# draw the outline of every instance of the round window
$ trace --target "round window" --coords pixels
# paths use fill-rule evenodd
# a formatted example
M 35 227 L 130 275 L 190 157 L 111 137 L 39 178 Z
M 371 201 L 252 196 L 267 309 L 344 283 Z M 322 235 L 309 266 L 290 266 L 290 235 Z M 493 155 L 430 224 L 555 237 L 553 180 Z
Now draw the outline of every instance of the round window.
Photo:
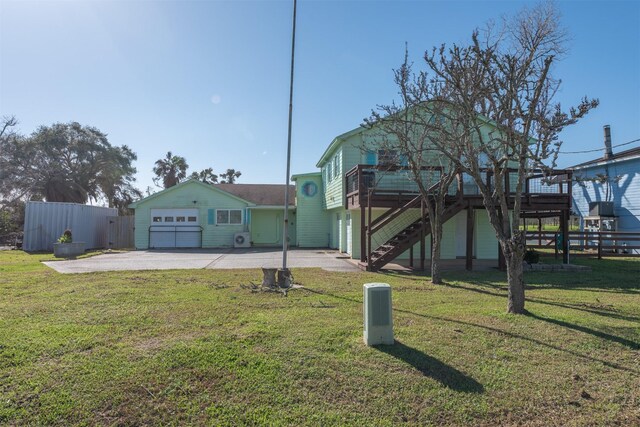
M 308 181 L 310 182 L 305 182 L 302 187 L 302 192 L 305 196 L 310 197 L 314 197 L 317 193 L 318 189 L 317 185 L 313 182 Z

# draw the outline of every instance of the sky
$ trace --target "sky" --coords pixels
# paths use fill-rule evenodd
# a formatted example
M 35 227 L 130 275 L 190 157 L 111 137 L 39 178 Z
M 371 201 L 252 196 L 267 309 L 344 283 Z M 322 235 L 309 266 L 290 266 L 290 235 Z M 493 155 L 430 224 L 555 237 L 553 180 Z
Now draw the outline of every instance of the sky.
M 190 172 L 212 167 L 217 174 L 231 167 L 242 172 L 239 183 L 285 183 L 291 43 L 292 1 L 18 1 L 0 0 L 0 115 L 14 115 L 19 121 L 19 131 L 28 135 L 42 125 L 74 121 L 95 127 L 108 134 L 111 145 L 128 145 L 137 155 L 137 186 L 142 190 L 153 186 L 153 164 L 169 151 L 186 158 Z M 347 1 L 298 0 L 291 161 L 292 174 L 318 171 L 315 165 L 334 137 L 358 127 L 378 104 L 387 104 L 397 98 L 392 74 L 402 61 L 406 42 L 415 67 L 421 69 L 423 52 L 443 43 L 468 44 L 472 31 L 488 21 L 511 15 L 533 2 L 511 1 Z M 556 99 L 566 107 L 577 104 L 584 95 L 600 99 L 600 106 L 577 124 L 562 132 L 563 152 L 598 150 L 603 147 L 603 125 L 610 124 L 614 146 L 640 138 L 640 1 L 557 1 L 569 37 L 568 54 L 554 66 L 553 74 L 564 81 Z M 560 155 L 560 168 L 602 156 L 600 152 Z M 614 152 L 640 146 L 640 142 L 613 149 Z

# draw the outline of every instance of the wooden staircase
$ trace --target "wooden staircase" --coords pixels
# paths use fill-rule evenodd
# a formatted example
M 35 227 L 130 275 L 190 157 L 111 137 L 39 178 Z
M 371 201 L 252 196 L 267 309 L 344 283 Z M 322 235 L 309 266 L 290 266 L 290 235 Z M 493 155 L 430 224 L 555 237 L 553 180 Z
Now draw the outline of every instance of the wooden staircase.
M 398 232 L 384 243 L 371 251 L 366 266 L 367 271 L 379 271 L 382 267 L 396 258 L 411 247 L 420 241 L 423 235 L 429 235 L 431 231 L 430 219 L 426 213 L 424 218 L 420 217 Z M 383 218 L 379 218 L 375 225 L 372 223 L 371 230 L 367 230 L 367 233 L 373 234 L 384 226 L 390 224 L 393 220 L 398 218 L 402 212 L 420 205 L 420 195 L 402 207 L 393 210 Z M 458 199 L 445 208 L 443 219 L 443 223 L 450 219 L 466 207 L 462 200 Z

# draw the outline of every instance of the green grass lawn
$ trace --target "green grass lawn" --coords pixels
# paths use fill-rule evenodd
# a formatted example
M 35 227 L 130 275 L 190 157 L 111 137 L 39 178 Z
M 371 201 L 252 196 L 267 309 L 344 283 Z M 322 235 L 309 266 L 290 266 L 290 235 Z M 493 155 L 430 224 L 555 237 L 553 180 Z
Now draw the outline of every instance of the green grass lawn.
M 0 251 L 0 424 L 17 425 L 392 425 L 523 425 L 546 426 L 640 425 L 640 259 L 574 260 L 594 267 L 591 273 L 526 273 L 529 316 L 506 315 L 505 273 L 494 271 L 481 273 L 445 272 L 446 285 L 432 286 L 426 276 L 400 274 L 330 273 L 317 269 L 293 270 L 296 281 L 306 287 L 287 296 L 253 291 L 241 285 L 261 282 L 259 270 L 216 271 L 212 270 L 101 273 L 61 275 L 39 263 L 49 255 L 30 255 L 16 251 Z M 367 348 L 362 341 L 362 283 L 384 281 L 393 286 L 396 345 Z

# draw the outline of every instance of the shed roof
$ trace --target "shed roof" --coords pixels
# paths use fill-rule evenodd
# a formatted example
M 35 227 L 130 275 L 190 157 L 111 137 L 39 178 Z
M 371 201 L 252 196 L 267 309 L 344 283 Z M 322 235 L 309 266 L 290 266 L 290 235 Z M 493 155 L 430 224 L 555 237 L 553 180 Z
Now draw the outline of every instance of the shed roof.
M 214 184 L 213 187 L 231 194 L 235 196 L 257 205 L 270 206 L 280 206 L 284 205 L 285 184 Z M 289 185 L 289 205 L 295 205 L 295 185 Z

